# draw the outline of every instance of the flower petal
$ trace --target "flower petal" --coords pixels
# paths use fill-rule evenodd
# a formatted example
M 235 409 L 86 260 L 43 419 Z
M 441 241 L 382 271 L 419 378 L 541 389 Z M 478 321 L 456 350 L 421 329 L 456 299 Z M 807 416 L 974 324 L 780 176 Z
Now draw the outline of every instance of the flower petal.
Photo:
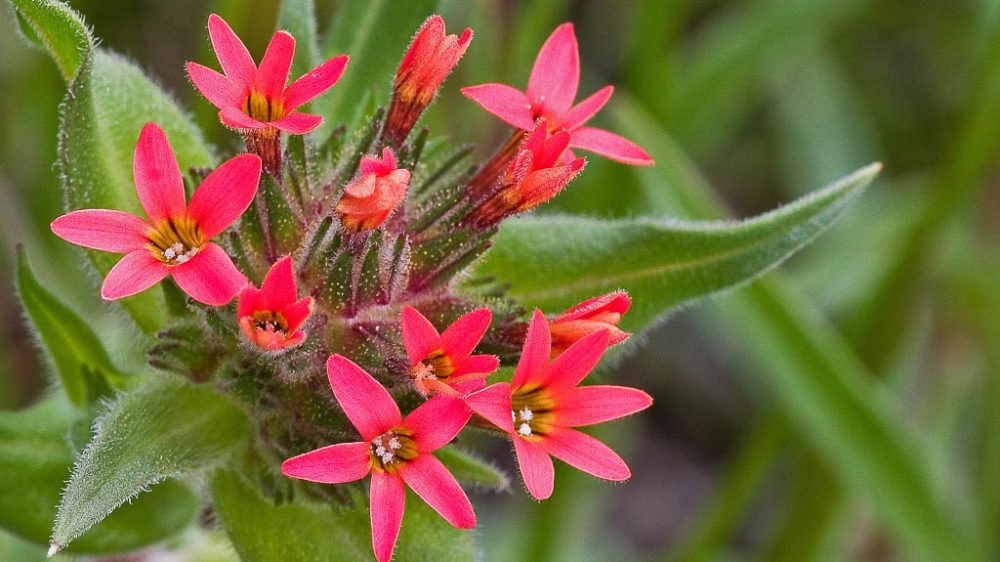
M 206 177 L 193 193 L 187 214 L 196 222 L 206 240 L 213 238 L 238 219 L 249 206 L 257 192 L 258 184 L 261 173 L 261 160 L 256 154 L 241 154 L 224 162 Z
M 405 502 L 405 488 L 402 479 L 383 471 L 373 471 L 370 486 L 370 517 L 372 533 L 372 542 L 376 559 L 380 562 L 389 562 L 401 527 Z
M 335 85 L 343 74 L 349 60 L 348 55 L 339 55 L 328 60 L 294 81 L 283 93 L 284 105 L 284 110 L 289 113 L 318 96 Z
M 545 375 L 542 384 L 548 388 L 552 394 L 557 396 L 564 392 L 575 387 L 590 373 L 600 360 L 609 345 L 609 334 L 607 330 L 601 330 L 587 335 L 573 344 L 551 362 Z
M 525 94 L 519 90 L 508 85 L 496 83 L 489 83 L 480 85 L 461 88 L 462 94 L 478 104 L 489 112 L 517 128 L 527 130 L 532 129 L 534 122 L 531 103 Z
M 336 444 L 318 449 L 287 459 L 282 463 L 281 468 L 283 474 L 290 477 L 319 483 L 334 484 L 349 482 L 361 479 L 370 472 L 370 444 L 362 442 Z
M 510 383 L 502 382 L 465 396 L 463 400 L 474 412 L 508 433 L 513 434 L 514 430 L 512 415 Z
M 328 380 L 335 397 L 348 418 L 359 432 L 365 441 L 370 441 L 382 433 L 399 425 L 401 420 L 401 415 L 398 407 L 384 387 L 370 375 L 350 360 L 340 355 L 333 355 L 326 361 Z
M 492 316 L 490 309 L 486 308 L 480 308 L 462 316 L 449 326 L 441 335 L 441 344 L 444 351 L 455 360 L 465 359 L 476 347 L 488 329 Z
M 580 75 L 580 65 L 578 47 L 572 23 L 564 23 L 557 28 L 544 43 L 537 56 L 528 83 L 526 93 L 537 111 L 556 118 L 569 110 L 576 96 Z
M 244 44 L 226 22 L 219 15 L 211 14 L 208 21 L 209 34 L 215 53 L 226 76 L 238 86 L 247 90 L 252 86 L 257 69 L 251 56 Z
M 565 428 L 559 428 L 547 434 L 544 439 L 540 440 L 541 447 L 550 454 L 572 466 L 582 471 L 597 477 L 614 481 L 620 481 L 628 479 L 631 475 L 629 468 L 621 457 L 602 442 L 591 436 L 576 430 Z
M 639 389 L 617 386 L 595 385 L 570 389 L 561 396 L 555 409 L 557 423 L 561 426 L 571 427 L 591 425 L 620 418 L 637 412 L 649 407 L 652 403 L 652 398 L 646 393 Z
M 275 32 L 270 41 L 256 73 L 254 86 L 257 91 L 272 100 L 281 99 L 294 56 L 295 48 L 295 40 L 287 31 L 280 30 Z
M 655 163 L 646 151 L 634 143 L 618 135 L 602 129 L 591 127 L 581 127 L 571 131 L 571 146 L 593 152 L 619 162 L 632 165 L 649 166 Z
M 551 336 L 546 318 L 540 310 L 536 309 L 528 329 L 522 352 L 512 382 L 513 388 L 521 387 L 530 381 L 540 381 L 546 370 L 551 352 Z
M 437 395 L 423 403 L 404 418 L 401 424 L 413 432 L 412 437 L 420 452 L 429 452 L 437 450 L 450 442 L 458 434 L 468 421 L 471 416 L 471 412 L 462 401 L 448 396 Z
M 145 247 L 147 240 L 146 235 L 149 225 L 142 219 L 132 214 L 113 210 L 89 209 L 70 212 L 53 220 L 50 226 L 53 233 L 71 243 L 89 248 L 111 252 L 126 253 Z
M 296 301 L 297 297 L 297 289 L 291 256 L 289 255 L 277 261 L 268 271 L 261 285 L 261 308 L 265 310 L 278 311 Z
M 458 377 L 475 373 L 482 374 L 484 377 L 496 371 L 499 366 L 499 358 L 492 355 L 473 355 L 460 362 L 454 373 L 450 377 Z
M 407 306 L 402 309 L 401 318 L 402 337 L 411 365 L 415 365 L 423 360 L 433 351 L 441 347 L 441 339 L 437 331 L 427 318 L 413 307 Z
M 252 118 L 244 113 L 240 108 L 232 107 L 225 107 L 219 113 L 220 121 L 226 126 L 231 128 L 243 130 L 246 129 L 259 129 L 268 127 L 269 125 Z
M 476 517 L 471 503 L 455 478 L 437 458 L 430 454 L 420 454 L 401 469 L 399 475 L 412 490 L 454 527 L 468 529 L 475 527 Z
M 260 305 L 261 291 L 248 282 L 240 292 L 237 304 L 237 318 L 250 317 L 256 311 L 262 308 Z
M 212 306 L 221 306 L 230 302 L 247 283 L 247 279 L 236 267 L 232 260 L 221 247 L 213 243 L 208 243 L 193 257 L 188 262 L 172 267 L 171 272 L 176 283 L 183 291 L 196 301 Z
M 271 125 L 289 134 L 304 134 L 313 130 L 321 124 L 323 120 L 322 116 L 295 112 L 297 113 L 292 113 L 277 121 L 271 122 Z
M 106 300 L 115 300 L 133 295 L 143 291 L 165 278 L 169 272 L 169 268 L 152 256 L 148 250 L 144 248 L 127 253 L 108 273 L 101 288 L 101 297 Z
M 184 187 L 178 163 L 164 132 L 157 124 L 150 122 L 143 127 L 135 148 L 133 164 L 134 179 L 140 202 L 152 225 L 162 220 L 183 216 L 186 208 Z
M 188 62 L 186 66 L 189 79 L 204 97 L 218 108 L 233 107 L 240 108 L 242 104 L 245 94 L 242 89 L 225 76 L 209 68 L 194 62 Z
M 561 125 L 567 129 L 573 129 L 582 125 L 599 112 L 606 104 L 610 99 L 614 91 L 614 86 L 608 85 L 593 94 L 575 105 L 565 114 L 564 119 Z
M 312 299 L 309 295 L 280 309 L 279 311 L 285 318 L 288 323 L 290 332 L 296 330 L 308 317 L 312 311 Z
M 530 494 L 537 500 L 544 500 L 551 496 L 554 486 L 554 467 L 550 457 L 537 443 L 515 436 L 513 440 L 516 456 L 523 481 Z

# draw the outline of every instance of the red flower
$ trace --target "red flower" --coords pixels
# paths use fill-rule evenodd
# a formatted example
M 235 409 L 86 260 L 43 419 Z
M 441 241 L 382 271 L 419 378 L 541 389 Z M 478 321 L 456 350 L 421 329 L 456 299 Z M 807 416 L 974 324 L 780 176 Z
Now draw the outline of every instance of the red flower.
M 550 497 L 554 483 L 554 470 L 550 455 L 558 458 L 580 470 L 600 478 L 616 481 L 626 480 L 631 474 L 626 464 L 615 452 L 593 437 L 571 428 L 590 425 L 619 418 L 647 408 L 653 400 L 646 393 L 632 388 L 598 385 L 581 387 L 577 386 L 599 361 L 608 344 L 608 331 L 598 331 L 584 337 L 550 362 L 551 347 L 550 334 L 544 314 L 536 310 L 529 327 L 523 350 L 512 381 L 494 384 L 465 398 L 468 406 L 511 436 L 522 476 L 530 495 L 540 500 Z
M 58 236 L 72 243 L 94 249 L 127 254 L 108 272 L 101 290 L 103 299 L 113 300 L 139 293 L 170 275 L 181 289 L 197 301 L 214 306 L 227 304 L 248 282 L 222 248 L 210 241 L 239 217 L 254 199 L 261 171 L 261 160 L 253 154 L 243 154 L 226 161 L 207 176 L 194 192 L 189 205 L 185 201 L 184 185 L 176 159 L 164 133 L 155 123 L 147 123 L 139 136 L 134 155 L 134 178 L 139 198 L 149 221 L 125 212 L 110 210 L 78 210 L 59 217 L 51 223 L 51 229 Z
M 372 538 L 375 555 L 380 562 L 386 562 L 391 558 L 402 520 L 405 496 L 404 483 L 456 528 L 473 528 L 477 522 L 471 503 L 453 476 L 432 453 L 452 440 L 467 422 L 471 414 L 461 401 L 438 397 L 427 400 L 404 418 L 388 392 L 373 378 L 350 360 L 335 354 L 327 362 L 328 379 L 334 394 L 346 415 L 361 435 L 363 441 L 331 445 L 285 460 L 281 470 L 288 477 L 329 484 L 351 482 L 371 475 L 370 493 Z
M 573 106 L 579 85 L 580 69 L 578 45 L 572 24 L 566 23 L 559 26 L 546 41 L 537 55 L 525 92 L 504 84 L 493 83 L 463 88 L 462 93 L 499 118 L 522 130 L 530 130 L 538 117 L 544 117 L 553 132 L 566 131 L 570 133 L 569 147 L 591 151 L 623 163 L 635 165 L 653 165 L 653 160 L 641 147 L 609 131 L 583 125 L 602 109 L 613 93 L 613 87 L 609 85 Z
M 466 28 L 460 36 L 445 34 L 445 24 L 440 15 L 432 15 L 424 22 L 411 43 L 399 66 L 394 81 L 393 96 L 387 117 L 384 135 L 397 144 L 405 139 L 422 113 L 433 100 L 440 86 L 466 52 L 472 37 L 472 29 Z
M 576 158 L 568 162 L 562 157 L 570 141 L 570 134 L 565 131 L 550 135 L 544 119 L 540 119 L 531 132 L 524 140 L 504 174 L 485 200 L 470 213 L 470 222 L 481 225 L 491 225 L 510 215 L 529 210 L 553 198 L 583 169 L 586 161 L 582 158 Z
M 285 31 L 278 31 L 274 34 L 258 67 L 241 40 L 221 17 L 211 14 L 208 23 L 210 38 L 224 75 L 202 65 L 192 62 L 187 63 L 188 75 L 198 90 L 213 104 L 220 109 L 219 116 L 224 125 L 240 130 L 274 128 L 293 134 L 304 134 L 316 128 L 322 121 L 321 116 L 295 112 L 295 110 L 332 87 L 340 78 L 348 61 L 346 54 L 331 58 L 285 88 L 295 49 L 295 39 Z
M 336 208 L 340 215 L 342 224 L 347 228 L 354 231 L 369 230 L 379 227 L 405 198 L 410 178 L 410 171 L 398 167 L 395 157 L 391 149 L 384 147 L 382 159 L 375 156 L 366 156 L 361 159 L 360 168 L 361 176 L 345 186 L 343 195 Z
M 608 332 L 610 345 L 618 344 L 626 340 L 631 335 L 619 329 L 617 325 L 630 307 L 631 301 L 626 291 L 616 291 L 587 300 L 567 309 L 549 322 L 552 344 L 552 354 L 553 358 L 565 351 L 572 344 L 590 334 L 603 330 Z
M 402 311 L 402 326 L 403 340 L 411 365 L 410 373 L 413 378 L 416 389 L 425 396 L 438 393 L 455 396 L 484 388 L 486 376 L 498 369 L 499 361 L 497 357 L 490 355 L 471 355 L 488 328 L 491 318 L 491 311 L 486 308 L 481 308 L 464 315 L 439 334 L 430 321 L 414 308 L 406 306 Z
M 237 309 L 240 328 L 249 340 L 260 348 L 271 351 L 281 350 L 297 345 L 303 341 L 305 333 L 298 329 L 311 313 L 312 297 L 306 296 L 297 301 L 297 290 L 291 257 L 286 256 L 274 264 L 265 277 L 259 290 L 250 283 L 240 292 Z

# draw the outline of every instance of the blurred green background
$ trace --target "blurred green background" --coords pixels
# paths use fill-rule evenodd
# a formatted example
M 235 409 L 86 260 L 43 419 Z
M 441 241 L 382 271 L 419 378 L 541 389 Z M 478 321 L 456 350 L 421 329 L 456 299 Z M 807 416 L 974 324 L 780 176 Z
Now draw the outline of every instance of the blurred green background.
M 689 219 L 745 217 L 777 206 L 877 159 L 886 169 L 868 194 L 827 234 L 761 283 L 676 315 L 641 335 L 609 370 L 615 382 L 646 389 L 657 399 L 651 411 L 605 428 L 601 434 L 629 460 L 634 476 L 626 485 L 608 485 L 560 466 L 554 499 L 538 505 L 519 491 L 511 496 L 475 496 L 483 520 L 476 534 L 487 561 L 935 560 L 938 555 L 920 551 L 920 535 L 936 531 L 920 500 L 874 488 L 895 485 L 856 468 L 879 463 L 870 449 L 836 450 L 841 434 L 864 440 L 866 427 L 843 426 L 825 414 L 840 404 L 821 390 L 824 375 L 864 381 L 867 398 L 885 405 L 903 450 L 932 468 L 927 475 L 900 465 L 899 481 L 926 476 L 931 505 L 985 544 L 984 556 L 995 561 L 1000 547 L 1000 207 L 1000 2 L 985 0 L 796 0 L 450 1 L 440 7 L 451 30 L 468 24 L 476 31 L 472 46 L 423 123 L 459 142 L 475 142 L 484 157 L 508 133 L 498 121 L 458 94 L 458 86 L 497 81 L 523 87 L 538 47 L 560 21 L 574 21 L 583 60 L 582 96 L 612 82 L 618 90 L 597 123 L 638 141 L 657 159 L 656 167 L 637 170 L 592 157 L 584 174 L 543 211 L 605 216 L 665 216 Z M 65 86 L 49 56 L 18 39 L 12 14 L 5 7 L 0 23 L 0 403 L 9 409 L 33 402 L 48 385 L 12 289 L 14 245 L 24 244 L 41 281 L 109 334 L 118 334 L 78 253 L 49 233 L 48 222 L 63 210 L 55 162 L 58 110 Z M 277 1 L 203 0 L 72 1 L 107 47 L 133 58 L 189 107 L 216 146 L 237 149 L 240 141 L 217 123 L 213 108 L 188 85 L 182 68 L 186 60 L 212 61 L 203 23 L 211 10 L 224 15 L 258 58 L 274 28 Z M 5 538 L 0 560 L 26 560 L 35 555 Z M 318 0 L 319 22 L 330 22 L 343 3 Z M 113 353 L 128 354 L 129 340 L 115 335 L 107 342 Z M 513 469 L 503 445 L 492 456 Z M 818 395 L 797 380 L 819 380 Z M 902 501 L 883 506 L 884 493 Z

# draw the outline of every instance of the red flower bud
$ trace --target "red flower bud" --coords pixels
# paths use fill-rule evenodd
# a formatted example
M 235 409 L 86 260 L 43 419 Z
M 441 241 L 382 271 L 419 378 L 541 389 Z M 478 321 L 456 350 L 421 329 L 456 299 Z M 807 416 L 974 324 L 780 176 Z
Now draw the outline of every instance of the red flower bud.
M 345 228 L 356 231 L 369 230 L 379 227 L 405 198 L 410 180 L 410 172 L 405 169 L 397 168 L 397 162 L 391 149 L 384 147 L 382 159 L 371 155 L 363 157 L 360 165 L 361 175 L 345 187 L 343 195 L 336 208 Z
M 549 322 L 552 344 L 552 357 L 558 356 L 570 346 L 584 337 L 597 331 L 606 330 L 609 334 L 609 344 L 613 345 L 626 340 L 631 335 L 616 327 L 623 315 L 630 309 L 631 301 L 627 293 L 623 291 L 616 291 L 584 301 L 560 314 Z

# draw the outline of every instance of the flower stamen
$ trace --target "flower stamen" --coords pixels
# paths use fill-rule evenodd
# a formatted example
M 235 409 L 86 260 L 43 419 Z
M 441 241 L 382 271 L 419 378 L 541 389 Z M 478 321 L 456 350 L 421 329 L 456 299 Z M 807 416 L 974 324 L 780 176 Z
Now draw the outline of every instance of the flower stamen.
M 416 458 L 418 453 L 416 444 L 410 436 L 410 432 L 402 428 L 397 428 L 386 432 L 373 439 L 370 444 L 371 450 L 371 464 L 373 468 L 393 472 L 406 462 Z
M 155 258 L 166 265 L 173 266 L 185 263 L 195 256 L 205 244 L 204 238 L 198 226 L 193 219 L 186 217 L 163 220 L 149 230 L 147 234 L 148 242 L 146 246 Z
M 519 389 L 512 394 L 512 419 L 517 434 L 525 438 L 540 437 L 550 432 L 552 427 L 554 402 L 545 389 L 536 387 L 528 389 Z

